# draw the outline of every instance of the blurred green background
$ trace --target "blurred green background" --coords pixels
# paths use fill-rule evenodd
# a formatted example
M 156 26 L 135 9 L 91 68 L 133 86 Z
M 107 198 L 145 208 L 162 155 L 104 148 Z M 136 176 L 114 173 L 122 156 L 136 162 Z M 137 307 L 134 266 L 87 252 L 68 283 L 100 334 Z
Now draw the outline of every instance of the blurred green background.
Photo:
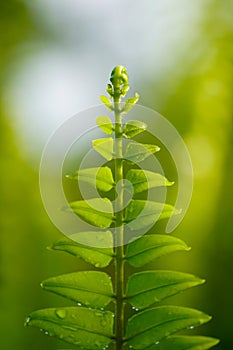
M 222 339 L 217 349 L 233 350 L 232 320 L 233 308 L 233 239 L 231 222 L 233 190 L 232 135 L 233 29 L 233 0 L 154 0 L 141 1 L 49 0 L 0 0 L 0 162 L 1 176 L 0 189 L 1 207 L 0 226 L 1 258 L 0 281 L 0 317 L 1 350 L 50 349 L 66 348 L 64 344 L 44 335 L 37 330 L 23 327 L 25 317 L 34 309 L 65 304 L 63 300 L 40 290 L 39 282 L 47 277 L 88 267 L 79 261 L 66 255 L 46 251 L 46 247 L 60 237 L 60 233 L 49 220 L 41 202 L 38 179 L 39 163 L 43 147 L 49 135 L 62 121 L 81 110 L 99 102 L 98 96 L 103 93 L 112 68 L 119 64 L 125 65 L 129 70 L 132 92 L 137 91 L 141 94 L 140 103 L 158 111 L 171 121 L 183 137 L 190 151 L 194 169 L 194 189 L 191 205 L 185 218 L 173 234 L 183 239 L 194 249 L 188 254 L 177 254 L 160 260 L 159 266 L 193 273 L 207 279 L 207 284 L 173 299 L 176 303 L 201 309 L 214 316 L 210 323 L 195 332 L 211 335 Z

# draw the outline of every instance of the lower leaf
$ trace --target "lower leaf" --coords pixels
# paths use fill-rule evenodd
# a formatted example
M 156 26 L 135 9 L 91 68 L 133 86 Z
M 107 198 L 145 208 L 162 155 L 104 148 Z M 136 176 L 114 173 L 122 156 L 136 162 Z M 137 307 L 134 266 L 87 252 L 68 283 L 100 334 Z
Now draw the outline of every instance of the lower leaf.
M 126 340 L 128 344 L 136 349 L 144 349 L 181 330 L 189 328 L 193 328 L 209 321 L 211 317 L 198 310 L 176 306 L 163 306 L 155 308 L 136 314 L 128 320 L 126 332 Z
M 26 325 L 36 327 L 42 329 L 47 335 L 52 336 L 64 341 L 78 346 L 85 349 L 91 349 L 95 350 L 102 349 L 108 345 L 111 342 L 113 334 L 113 314 L 107 310 L 105 312 L 98 310 L 79 307 L 64 307 L 55 309 L 55 308 L 39 310 L 31 313 L 26 321 Z
M 218 344 L 219 340 L 214 338 L 201 336 L 171 336 L 152 346 L 146 349 L 149 350 L 206 350 Z

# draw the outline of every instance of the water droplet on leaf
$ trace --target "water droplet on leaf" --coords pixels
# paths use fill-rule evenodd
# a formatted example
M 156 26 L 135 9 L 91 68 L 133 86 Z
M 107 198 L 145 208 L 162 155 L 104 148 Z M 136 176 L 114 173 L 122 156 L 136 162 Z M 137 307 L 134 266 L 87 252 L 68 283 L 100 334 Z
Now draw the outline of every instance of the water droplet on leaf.
M 55 312 L 57 316 L 61 319 L 64 319 L 66 316 L 66 310 L 62 309 L 57 309 Z

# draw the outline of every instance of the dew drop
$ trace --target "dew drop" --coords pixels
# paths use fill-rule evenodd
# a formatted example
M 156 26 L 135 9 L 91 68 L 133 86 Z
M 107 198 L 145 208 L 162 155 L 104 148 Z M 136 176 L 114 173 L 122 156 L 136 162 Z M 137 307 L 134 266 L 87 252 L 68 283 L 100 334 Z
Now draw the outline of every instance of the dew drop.
M 194 326 L 190 326 L 190 329 L 194 329 Z
M 79 301 L 77 304 L 78 306 L 82 306 L 82 305 Z
M 64 319 L 66 316 L 66 310 L 62 309 L 57 309 L 55 312 L 57 316 L 61 319 Z
M 44 332 L 45 335 L 49 335 L 49 332 L 47 331 Z
M 133 310 L 138 311 L 139 311 L 139 309 L 135 307 L 132 307 Z
M 155 345 L 158 345 L 159 343 L 159 341 L 157 341 L 156 340 Z

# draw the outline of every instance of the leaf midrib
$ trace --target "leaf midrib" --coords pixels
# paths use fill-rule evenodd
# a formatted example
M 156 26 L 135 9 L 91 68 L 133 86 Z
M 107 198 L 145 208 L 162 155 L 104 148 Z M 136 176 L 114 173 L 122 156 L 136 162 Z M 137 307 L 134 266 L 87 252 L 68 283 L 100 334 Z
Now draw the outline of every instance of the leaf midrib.
M 93 291 L 88 290 L 83 287 L 83 288 L 70 285 L 71 284 L 65 284 L 61 285 L 50 282 L 45 282 L 47 283 L 42 286 L 47 287 L 47 286 L 49 287 L 60 288 L 64 288 L 78 290 L 92 294 L 96 294 L 112 298 L 116 297 L 112 294 L 109 294 L 103 293 L 99 291 L 97 292 L 93 290 Z

